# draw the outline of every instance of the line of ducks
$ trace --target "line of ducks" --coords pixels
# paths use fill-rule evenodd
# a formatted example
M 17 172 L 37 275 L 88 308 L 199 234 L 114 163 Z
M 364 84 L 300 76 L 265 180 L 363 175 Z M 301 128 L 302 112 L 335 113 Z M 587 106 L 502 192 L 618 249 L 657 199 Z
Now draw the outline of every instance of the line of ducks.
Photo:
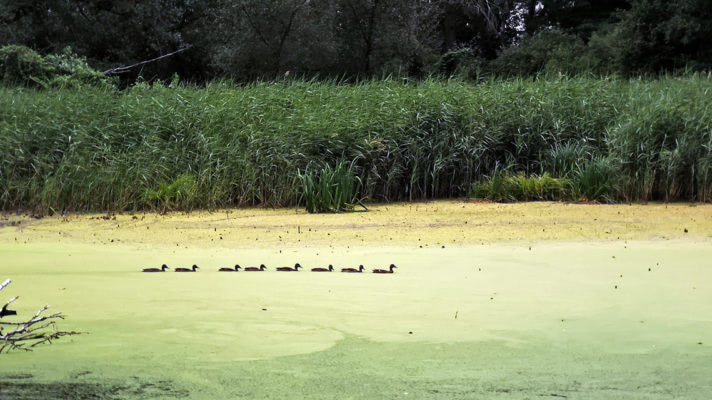
M 232 268 L 224 267 L 217 270 L 221 272 L 237 272 L 241 269 L 247 272 L 258 272 L 267 270 L 267 267 L 263 263 L 258 267 L 249 267 L 243 268 L 237 264 Z M 303 268 L 298 262 L 292 267 L 279 267 L 275 270 L 282 272 L 297 272 L 298 270 Z M 393 263 L 388 269 L 373 269 L 371 273 L 382 274 L 393 274 L 396 267 Z M 361 273 L 366 269 L 362 264 L 357 268 L 342 268 L 341 273 Z M 164 272 L 170 268 L 164 263 L 161 268 L 144 268 L 142 272 L 150 273 L 159 272 Z M 332 272 L 336 270 L 334 268 L 331 264 L 326 268 L 319 267 L 310 269 L 313 272 Z M 198 266 L 193 264 L 192 268 L 175 268 L 174 272 L 197 272 Z

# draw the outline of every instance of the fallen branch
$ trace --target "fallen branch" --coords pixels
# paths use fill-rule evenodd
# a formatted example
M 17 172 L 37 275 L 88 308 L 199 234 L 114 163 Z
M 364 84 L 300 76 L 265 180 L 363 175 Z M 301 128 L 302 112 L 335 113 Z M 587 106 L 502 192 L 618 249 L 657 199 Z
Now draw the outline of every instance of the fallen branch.
M 49 343 L 53 340 L 63 336 L 79 334 L 79 332 L 69 331 L 69 332 L 57 330 L 56 323 L 56 319 L 64 319 L 64 315 L 57 313 L 43 316 L 42 314 L 49 308 L 48 304 L 39 310 L 34 316 L 27 321 L 21 322 L 6 322 L 0 321 L 0 353 L 20 349 L 28 351 L 33 347 L 45 343 Z M 0 318 L 18 314 L 13 310 L 9 310 L 6 308 L 20 297 L 18 295 L 7 302 L 0 310 Z M 9 278 L 0 286 L 0 290 L 4 289 L 12 282 Z M 13 330 L 3 331 L 3 326 L 13 327 Z
M 142 61 L 138 63 L 131 65 L 127 66 L 123 66 L 112 68 L 103 72 L 104 75 L 114 75 L 129 72 L 132 68 L 150 63 L 156 61 L 178 54 L 191 48 L 193 46 L 188 46 L 167 54 L 162 55 L 158 57 L 148 60 Z

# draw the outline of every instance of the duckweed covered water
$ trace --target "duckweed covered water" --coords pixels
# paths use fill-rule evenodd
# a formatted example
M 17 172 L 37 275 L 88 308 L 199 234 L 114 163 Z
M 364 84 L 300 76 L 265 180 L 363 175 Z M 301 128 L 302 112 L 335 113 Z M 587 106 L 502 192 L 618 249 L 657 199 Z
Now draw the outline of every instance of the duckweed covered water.
M 504 205 L 442 202 L 414 205 L 381 206 L 372 213 L 341 215 L 301 215 L 288 210 L 251 210 L 164 216 L 118 215 L 116 220 L 86 215 L 35 221 L 13 215 L 24 222 L 0 228 L 0 271 L 14 282 L 2 295 L 21 295 L 17 312 L 25 316 L 46 303 L 69 316 L 59 326 L 87 334 L 67 337 L 29 353 L 21 352 L 0 355 L 0 399 L 11 398 L 325 398 L 521 399 L 530 398 L 677 398 L 706 399 L 712 390 L 712 244 L 706 234 L 712 231 L 710 206 L 599 206 L 554 204 Z M 399 266 L 394 275 L 274 272 L 274 267 L 293 264 L 379 267 L 393 262 Z M 174 266 L 200 265 L 197 274 L 143 274 L 139 269 L 164 263 Z M 271 270 L 263 273 L 218 273 L 216 268 L 237 263 L 245 266 L 266 263 Z M 546 229 L 564 225 L 558 241 L 547 240 Z M 444 241 L 446 229 L 459 239 L 454 244 Z M 588 240 L 575 240 L 577 229 Z M 476 228 L 459 226 L 463 219 Z M 528 233 L 542 228 L 541 237 Z

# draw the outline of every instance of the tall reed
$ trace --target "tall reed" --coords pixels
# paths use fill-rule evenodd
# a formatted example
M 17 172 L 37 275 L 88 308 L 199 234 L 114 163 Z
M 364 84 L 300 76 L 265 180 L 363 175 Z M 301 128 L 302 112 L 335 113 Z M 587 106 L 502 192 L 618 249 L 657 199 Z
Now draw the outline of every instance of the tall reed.
M 254 205 L 281 206 L 295 205 L 300 199 L 298 172 L 346 161 L 361 182 L 360 197 L 368 201 L 394 201 L 467 196 L 473 184 L 504 166 L 510 174 L 527 176 L 548 173 L 557 178 L 569 178 L 593 159 L 604 159 L 613 172 L 611 200 L 709 200 L 712 193 L 712 80 L 695 75 L 682 78 L 665 78 L 649 81 L 581 78 L 573 79 L 491 81 L 475 85 L 455 80 L 412 83 L 373 81 L 352 85 L 316 81 L 264 82 L 241 86 L 226 82 L 213 82 L 206 87 L 142 85 L 123 91 L 96 88 L 43 90 L 0 88 L 0 209 L 125 210 L 169 206 L 176 209 Z M 150 197 L 185 176 L 191 176 L 189 197 L 166 196 L 160 201 Z
M 297 175 L 301 185 L 301 201 L 305 206 L 307 211 L 311 213 L 324 212 L 337 212 L 353 210 L 357 204 L 363 205 L 359 198 L 362 185 L 361 179 L 354 174 L 354 163 L 348 163 L 341 158 L 333 168 L 329 164 L 320 169 L 306 167 L 304 173 L 298 170 Z

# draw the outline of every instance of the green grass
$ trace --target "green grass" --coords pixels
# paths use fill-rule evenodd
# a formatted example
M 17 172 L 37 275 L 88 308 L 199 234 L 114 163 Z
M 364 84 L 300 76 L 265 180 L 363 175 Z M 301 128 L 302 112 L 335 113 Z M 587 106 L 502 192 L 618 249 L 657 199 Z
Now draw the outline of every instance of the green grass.
M 125 91 L 99 88 L 42 90 L 0 87 L 0 209 L 67 210 L 120 210 L 168 207 L 176 209 L 209 208 L 251 205 L 288 206 L 307 202 L 298 174 L 336 166 L 340 159 L 353 167 L 354 176 L 360 180 L 359 197 L 366 201 L 397 201 L 467 196 L 474 183 L 504 167 L 512 175 L 543 175 L 573 180 L 591 160 L 603 160 L 616 175 L 603 197 L 609 200 L 709 200 L 712 193 L 712 80 L 700 76 L 654 80 L 572 79 L 492 81 L 477 85 L 456 81 L 426 81 L 412 85 L 393 81 L 371 81 L 355 85 L 310 81 L 251 84 L 243 87 L 220 81 L 201 88 L 142 84 Z M 189 196 L 179 198 L 160 193 L 185 176 L 191 176 Z
M 360 203 L 359 196 L 362 185 L 360 178 L 354 175 L 354 163 L 347 164 L 344 160 L 339 160 L 333 169 L 329 164 L 320 169 L 307 167 L 305 172 L 298 171 L 297 176 L 301 184 L 301 199 L 305 206 L 309 213 L 351 211 L 357 203 Z
M 471 196 L 475 198 L 503 202 L 526 201 L 561 200 L 569 199 L 571 196 L 571 191 L 569 188 L 569 181 L 565 178 L 553 178 L 547 172 L 540 176 L 530 176 L 518 175 L 510 176 L 498 170 L 491 178 L 485 181 L 475 183 L 471 192 Z

